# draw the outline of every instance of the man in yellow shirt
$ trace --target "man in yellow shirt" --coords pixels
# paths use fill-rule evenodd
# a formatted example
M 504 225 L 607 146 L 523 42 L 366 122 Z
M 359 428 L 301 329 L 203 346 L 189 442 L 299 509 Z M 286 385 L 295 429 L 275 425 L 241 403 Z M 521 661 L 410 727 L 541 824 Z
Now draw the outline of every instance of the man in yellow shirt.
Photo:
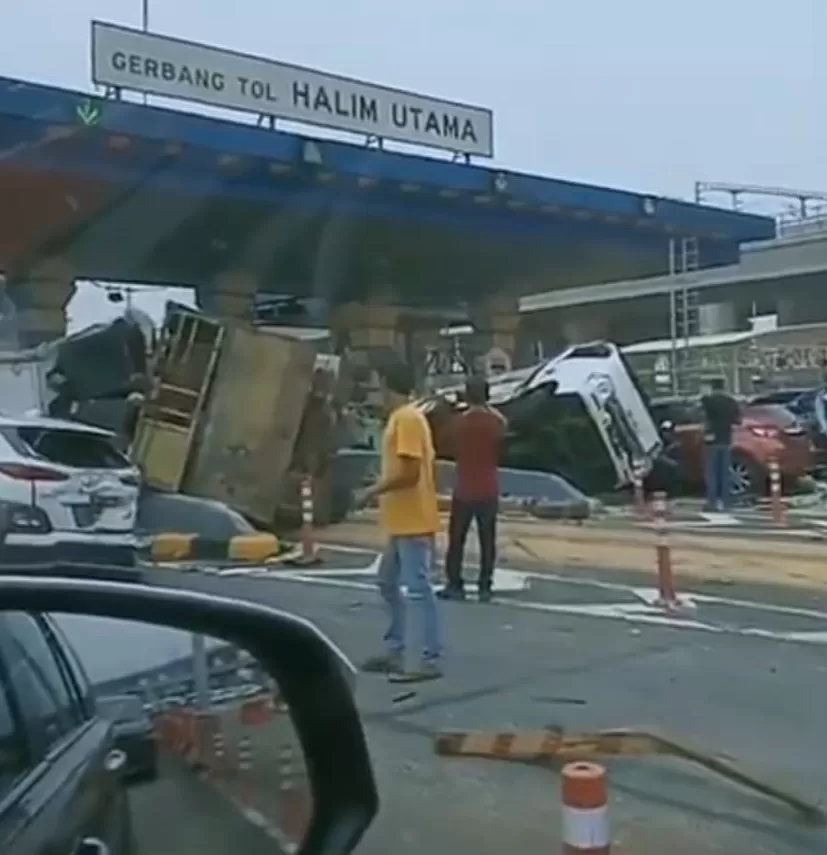
M 363 666 L 363 670 L 375 673 L 386 673 L 395 683 L 434 679 L 442 676 L 440 661 L 442 654 L 441 628 L 436 599 L 430 581 L 435 535 L 440 527 L 434 473 L 435 454 L 429 425 L 424 416 L 409 400 L 414 389 L 413 372 L 400 362 L 391 362 L 381 371 L 381 387 L 388 415 L 382 443 L 380 480 L 357 497 L 357 504 L 364 505 L 377 496 L 379 500 L 380 525 L 387 539 L 378 569 L 378 587 L 388 609 L 390 622 L 384 637 L 386 653 L 370 658 Z M 422 650 L 420 663 L 409 671 L 405 667 L 406 604 L 401 591 L 402 586 L 406 587 L 410 599 L 418 614 Z

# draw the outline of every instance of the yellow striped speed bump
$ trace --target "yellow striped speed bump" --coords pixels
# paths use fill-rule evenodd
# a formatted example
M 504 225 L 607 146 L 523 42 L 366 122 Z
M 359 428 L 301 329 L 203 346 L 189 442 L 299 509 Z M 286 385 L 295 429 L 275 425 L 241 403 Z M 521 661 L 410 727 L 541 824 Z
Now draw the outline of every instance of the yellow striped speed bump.
M 262 532 L 257 532 L 219 539 L 199 535 L 180 533 L 165 533 L 154 536 L 150 548 L 150 556 L 153 561 L 160 562 L 191 561 L 223 561 L 264 562 L 279 553 L 279 542 L 274 534 Z

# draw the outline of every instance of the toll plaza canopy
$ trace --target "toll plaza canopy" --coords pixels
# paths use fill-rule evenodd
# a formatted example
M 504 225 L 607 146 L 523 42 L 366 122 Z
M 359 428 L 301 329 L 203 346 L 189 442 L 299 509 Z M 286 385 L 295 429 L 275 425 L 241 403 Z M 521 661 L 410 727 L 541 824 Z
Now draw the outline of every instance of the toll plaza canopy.
M 0 267 L 11 281 L 22 282 L 43 259 L 61 258 L 76 277 L 124 282 L 175 283 L 207 288 L 223 270 L 249 269 L 266 290 L 362 301 L 371 289 L 391 289 L 400 302 L 453 306 L 495 291 L 528 292 L 666 272 L 670 237 L 698 237 L 700 266 L 733 262 L 740 242 L 773 237 L 775 224 L 770 219 L 678 201 L 341 142 L 316 139 L 276 130 L 0 77 Z

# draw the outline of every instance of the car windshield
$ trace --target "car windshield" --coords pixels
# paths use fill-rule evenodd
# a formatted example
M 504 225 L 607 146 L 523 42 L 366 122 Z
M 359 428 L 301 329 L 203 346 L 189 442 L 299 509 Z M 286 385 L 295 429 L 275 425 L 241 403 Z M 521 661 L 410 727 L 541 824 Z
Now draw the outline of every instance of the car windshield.
M 630 855 L 827 855 L 825 832 L 800 827 L 766 796 L 778 791 L 827 805 L 827 541 L 827 0 L 594 0 L 590 2 L 431 0 L 231 0 L 0 0 L 0 576 L 11 557 L 35 566 L 60 556 L 66 574 L 92 564 L 106 580 L 195 591 L 298 612 L 331 636 L 364 669 L 356 695 L 381 794 L 382 812 L 354 855 L 609 851 Z M 196 705 L 195 678 L 95 685 L 96 695 L 140 694 L 154 726 L 105 728 L 130 747 L 154 733 L 163 780 L 129 789 L 138 842 L 116 845 L 94 823 L 65 841 L 112 855 L 221 855 L 219 841 L 251 855 L 292 846 L 237 834 L 223 807 L 259 833 L 263 820 L 289 825 L 290 775 L 280 771 L 278 729 L 293 711 L 278 708 L 259 732 L 236 715 L 262 681 L 217 669 Z M 226 728 L 205 738 L 223 762 L 186 770 L 194 712 Z M 571 760 L 601 767 L 611 812 L 584 793 Z M 148 651 L 101 636 L 88 640 L 85 655 L 140 660 Z M 140 715 L 135 701 L 100 704 L 115 719 Z M 656 734 L 617 736 L 616 730 L 646 723 Z M 700 401 L 714 388 L 730 398 L 704 410 Z M 177 820 L 186 802 L 205 822 Z

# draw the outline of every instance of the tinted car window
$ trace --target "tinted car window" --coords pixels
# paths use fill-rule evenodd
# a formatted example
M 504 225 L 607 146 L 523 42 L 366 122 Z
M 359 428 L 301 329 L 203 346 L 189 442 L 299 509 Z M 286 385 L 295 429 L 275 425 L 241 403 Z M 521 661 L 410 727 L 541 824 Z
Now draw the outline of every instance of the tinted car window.
M 45 429 L 38 427 L 19 427 L 16 432 L 31 454 L 54 463 L 79 468 L 126 468 L 130 466 L 129 461 L 118 451 L 109 437 L 95 435 L 80 431 Z
M 7 644 L 6 657 L 13 684 L 20 689 L 22 703 L 31 719 L 33 735 L 40 740 L 43 749 L 48 750 L 84 721 L 84 716 L 48 641 L 42 624 L 35 617 L 21 613 L 10 613 L 6 615 Z
M 6 673 L 0 665 L 0 800 L 14 783 L 28 768 L 27 757 L 27 744 L 24 734 L 20 732 L 18 721 L 12 713 L 12 707 L 9 681 Z

